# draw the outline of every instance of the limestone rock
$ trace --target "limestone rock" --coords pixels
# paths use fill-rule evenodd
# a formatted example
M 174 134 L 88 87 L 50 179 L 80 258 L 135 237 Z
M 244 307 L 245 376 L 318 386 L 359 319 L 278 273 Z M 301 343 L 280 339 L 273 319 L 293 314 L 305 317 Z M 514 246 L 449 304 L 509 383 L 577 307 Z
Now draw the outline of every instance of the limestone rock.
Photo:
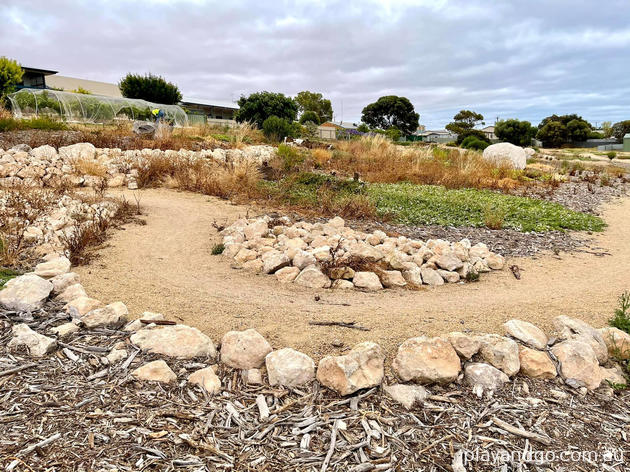
M 425 284 L 432 286 L 439 286 L 444 284 L 444 281 L 437 271 L 431 268 L 427 267 L 421 267 L 421 273 L 422 279 Z
M 90 143 L 79 143 L 71 145 L 62 147 L 59 148 L 59 156 L 69 161 L 78 160 L 91 160 L 95 159 L 96 155 L 96 149 L 94 145 Z
M 343 395 L 349 395 L 361 389 L 380 385 L 384 375 L 384 353 L 378 344 L 371 342 L 364 342 L 357 345 L 345 355 L 324 357 L 319 363 L 316 377 L 321 384 Z
M 574 380 L 592 390 L 597 388 L 600 384 L 602 379 L 602 374 L 597 357 L 591 345 L 580 338 L 563 342 L 554 346 L 551 350 L 560 363 L 560 371 L 565 381 Z
M 415 404 L 422 404 L 428 395 L 427 391 L 423 386 L 417 385 L 393 384 L 395 385 L 388 385 L 383 387 L 384 391 L 397 402 L 401 404 L 405 409 L 410 410 Z
M 130 322 L 125 326 L 123 330 L 129 332 L 134 332 L 149 326 L 147 324 L 142 322 L 142 320 L 149 321 L 164 320 L 165 318 L 163 314 L 159 313 L 147 312 L 143 312 L 141 316 L 137 319 Z
M 331 286 L 331 282 L 329 278 L 315 265 L 310 265 L 303 269 L 298 275 L 295 279 L 296 284 L 311 288 L 327 288 Z
M 549 379 L 555 378 L 557 375 L 556 367 L 546 352 L 533 349 L 523 346 L 519 346 L 519 352 L 520 370 L 521 374 L 532 378 Z
M 221 382 L 217 375 L 212 367 L 207 367 L 196 371 L 189 375 L 188 379 L 188 383 L 201 386 L 208 394 L 212 395 L 220 393 L 221 387 Z
M 332 289 L 337 290 L 347 290 L 354 289 L 355 287 L 353 283 L 348 280 L 339 279 L 334 281 L 331 287 Z
M 68 287 L 60 294 L 57 297 L 58 300 L 68 303 L 79 298 L 84 297 L 88 297 L 82 285 L 78 283 Z
M 387 288 L 398 288 L 406 286 L 406 282 L 400 271 L 396 270 L 385 270 L 380 273 L 380 280 L 383 286 Z
M 527 345 L 535 349 L 542 350 L 546 348 L 548 340 L 548 338 L 542 330 L 530 322 L 514 319 L 504 322 L 504 326 L 506 333 Z
M 597 357 L 600 364 L 606 363 L 608 356 L 608 349 L 601 333 L 583 321 L 562 315 L 555 318 L 553 321 L 554 326 L 562 338 L 567 339 L 578 339 L 590 345 Z
M 78 331 L 79 327 L 75 323 L 69 322 L 50 329 L 50 331 L 56 334 L 61 338 L 63 338 Z
M 500 370 L 490 365 L 483 363 L 470 363 L 465 366 L 464 371 L 464 377 L 467 384 L 473 387 L 473 391 L 477 393 L 481 397 L 484 391 L 488 391 L 492 392 L 497 390 L 502 387 L 505 383 L 509 381 L 509 377 Z
M 253 329 L 248 329 L 244 331 L 230 331 L 223 336 L 221 344 L 221 362 L 232 368 L 241 369 L 248 369 L 259 368 L 263 365 L 265 358 L 272 350 L 270 345 L 263 336 Z
M 489 268 L 495 270 L 502 270 L 505 264 L 505 260 L 503 256 L 494 253 L 490 253 L 484 260 Z
M 292 283 L 301 271 L 296 267 L 284 267 L 276 272 L 275 275 L 278 281 L 283 284 Z
M 422 285 L 423 281 L 422 282 L 421 270 L 418 266 L 405 270 L 402 273 L 403 277 L 407 283 L 418 287 Z
M 34 274 L 44 278 L 49 278 L 64 274 L 69 272 L 71 265 L 70 261 L 65 257 L 59 257 L 39 264 L 35 267 Z
M 260 369 L 245 369 L 241 371 L 241 377 L 244 384 L 249 385 L 262 385 L 263 381 L 262 376 Z
M 519 353 L 518 344 L 514 341 L 508 338 L 502 336 L 490 334 L 479 337 L 481 343 L 480 354 L 483 359 L 493 366 L 501 370 L 509 376 L 515 375 L 520 369 Z
M 477 337 L 459 332 L 452 332 L 447 335 L 447 338 L 459 356 L 467 360 L 469 359 L 479 352 L 481 345 L 481 343 Z
M 370 291 L 374 291 L 381 290 L 383 287 L 377 275 L 373 272 L 364 271 L 360 271 L 355 273 L 353 280 L 353 283 L 356 288 L 358 288 Z
M 402 343 L 393 362 L 393 368 L 397 375 L 404 381 L 414 380 L 423 383 L 446 383 L 454 381 L 461 370 L 461 362 L 450 342 L 440 338 L 417 337 L 409 339 Z
M 106 327 L 115 329 L 123 326 L 127 320 L 128 311 L 126 306 L 121 302 L 115 302 L 104 307 L 95 309 L 87 313 L 81 317 L 81 322 L 88 328 Z
M 485 148 L 483 152 L 483 158 L 495 165 L 500 166 L 507 166 L 514 169 L 525 169 L 527 162 L 527 154 L 522 147 L 505 142 L 493 144 Z
M 15 278 L 8 281 L 0 292 L 0 305 L 8 310 L 23 311 L 33 311 L 41 308 L 53 289 L 52 283 L 34 274 L 27 274 Z
M 102 307 L 102 303 L 99 300 L 87 297 L 80 297 L 74 300 L 73 300 L 64 306 L 66 311 L 76 311 L 77 316 L 82 316 L 89 312 L 101 307 Z
M 460 281 L 460 276 L 458 272 L 453 272 L 441 269 L 436 270 L 440 277 L 447 283 L 456 283 Z
M 455 271 L 463 266 L 463 262 L 458 258 L 451 253 L 445 253 L 437 257 L 436 263 L 439 267 L 443 269 L 451 272 Z
M 131 374 L 138 380 L 153 381 L 164 383 L 171 383 L 176 381 L 177 377 L 164 360 L 157 360 L 145 364 L 142 366 L 134 370 Z
M 216 349 L 211 339 L 196 328 L 191 327 L 184 325 L 167 325 L 142 329 L 133 334 L 130 339 L 132 343 L 144 351 L 155 353 L 172 357 L 188 359 L 198 357 L 205 357 L 216 358 Z
M 7 345 L 10 351 L 25 349 L 28 354 L 33 357 L 42 357 L 53 351 L 57 348 L 57 341 L 34 331 L 27 325 L 23 323 L 22 324 L 14 325 L 12 329 L 13 336 Z
M 80 284 L 80 278 L 78 274 L 73 272 L 70 272 L 58 275 L 50 279 L 50 281 L 53 285 L 52 294 L 59 294 L 63 292 L 67 288 L 73 285 Z
M 602 381 L 609 384 L 618 385 L 628 385 L 628 379 L 626 375 L 623 370 L 619 366 L 615 365 L 614 367 L 610 368 L 601 368 Z
M 262 257 L 263 267 L 263 272 L 267 274 L 273 274 L 281 268 L 289 266 L 291 262 L 287 255 L 279 251 L 273 250 L 264 253 Z
M 315 363 L 309 356 L 305 354 L 290 348 L 285 348 L 270 353 L 266 356 L 265 361 L 270 385 L 274 386 L 277 385 L 289 387 L 294 387 L 309 383 L 315 379 Z
M 119 349 L 115 348 L 110 351 L 110 353 L 106 356 L 107 362 L 111 365 L 115 364 L 127 358 L 128 355 L 126 349 L 122 348 Z
M 630 334 L 613 327 L 607 327 L 598 330 L 602 337 L 608 349 L 608 353 L 612 357 L 626 360 L 630 359 Z

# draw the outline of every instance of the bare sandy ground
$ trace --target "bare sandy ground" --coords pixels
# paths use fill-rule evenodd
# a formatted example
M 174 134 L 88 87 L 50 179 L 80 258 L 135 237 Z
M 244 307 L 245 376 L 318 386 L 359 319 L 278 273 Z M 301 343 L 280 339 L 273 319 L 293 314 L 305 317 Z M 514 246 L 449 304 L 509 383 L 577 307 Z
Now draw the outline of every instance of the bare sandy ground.
M 378 342 L 391 354 L 403 340 L 413 336 L 443 334 L 450 331 L 503 332 L 501 324 L 512 317 L 528 320 L 550 331 L 552 317 L 562 314 L 578 317 L 602 327 L 612 314 L 619 295 L 630 286 L 626 272 L 630 266 L 630 198 L 605 206 L 604 217 L 610 226 L 604 233 L 596 236 L 596 243 L 612 255 L 601 257 L 586 253 L 513 260 L 522 269 L 522 280 L 516 280 L 509 270 L 482 275 L 479 283 L 450 285 L 421 291 L 389 290 L 374 294 L 307 289 L 296 286 L 280 286 L 273 276 L 256 275 L 231 268 L 227 257 L 211 255 L 211 247 L 221 240 L 211 223 L 228 224 L 240 217 L 255 214 L 254 210 L 202 195 L 159 189 L 140 192 L 146 226 L 131 224 L 115 234 L 91 265 L 77 268 L 88 294 L 105 302 L 124 301 L 134 317 L 144 311 L 162 312 L 169 318 L 197 327 L 219 342 L 225 331 L 236 329 L 256 328 L 276 347 L 294 347 L 316 358 L 341 350 L 330 345 L 338 339 L 348 346 L 366 339 Z M 310 326 L 310 320 L 355 321 L 371 330 L 365 332 L 347 328 Z M 133 202 L 132 191 L 123 191 L 127 199 Z

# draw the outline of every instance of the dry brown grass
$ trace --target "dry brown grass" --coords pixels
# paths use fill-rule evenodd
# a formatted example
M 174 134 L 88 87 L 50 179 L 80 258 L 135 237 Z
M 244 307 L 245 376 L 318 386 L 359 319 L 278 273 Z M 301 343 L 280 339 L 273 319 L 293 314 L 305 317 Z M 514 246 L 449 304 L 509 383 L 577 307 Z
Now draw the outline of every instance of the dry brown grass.
M 102 178 L 106 177 L 107 173 L 107 169 L 104 165 L 99 162 L 95 160 L 87 159 L 74 159 L 71 164 L 74 169 L 75 173 L 79 175 L 87 175 L 94 176 Z
M 357 171 L 363 180 L 380 183 L 412 182 L 418 184 L 440 185 L 449 188 L 479 188 L 509 190 L 524 185 L 521 172 L 501 167 L 496 167 L 482 159 L 481 153 L 454 148 L 422 147 L 407 147 L 395 145 L 383 136 L 378 135 L 345 142 L 339 142 L 331 158 L 326 164 L 326 168 L 350 176 Z
M 1 106 L 1 101 L 0 103 L 0 120 L 3 119 L 9 119 L 13 117 L 12 113 L 8 110 L 5 108 Z
M 329 162 L 332 157 L 332 153 L 330 151 L 323 149 L 313 149 L 312 153 L 312 157 L 315 163 L 320 166 L 324 166 Z

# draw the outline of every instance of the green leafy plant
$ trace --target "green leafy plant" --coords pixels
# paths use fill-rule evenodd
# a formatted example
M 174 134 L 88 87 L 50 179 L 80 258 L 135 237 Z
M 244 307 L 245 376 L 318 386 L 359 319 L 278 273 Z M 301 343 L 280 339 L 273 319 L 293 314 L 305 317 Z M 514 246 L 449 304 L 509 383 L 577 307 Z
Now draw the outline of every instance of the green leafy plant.
M 291 172 L 296 170 L 305 162 L 306 156 L 305 154 L 295 147 L 284 144 L 278 146 L 276 155 L 280 159 L 282 170 L 286 172 Z
M 611 151 L 607 153 L 607 157 L 611 160 L 613 160 L 617 155 L 617 153 L 613 151 Z
M 281 141 L 283 138 L 291 136 L 294 132 L 291 122 L 277 116 L 272 116 L 263 121 L 263 132 L 267 138 L 273 141 Z
M 619 307 L 615 311 L 614 317 L 609 320 L 609 324 L 614 327 L 626 332 L 630 334 L 630 292 L 626 290 L 619 298 Z
M 125 97 L 135 99 L 141 99 L 160 104 L 176 104 L 181 101 L 182 95 L 178 88 L 175 84 L 168 82 L 162 77 L 151 74 L 142 75 L 129 73 L 118 84 L 122 94 Z
M 225 248 L 224 244 L 220 243 L 219 244 L 215 244 L 212 248 L 211 253 L 213 255 L 219 255 L 223 253 L 225 249 Z
M 391 95 L 380 97 L 377 101 L 366 106 L 362 111 L 361 121 L 372 128 L 387 130 L 393 127 L 400 131 L 401 134 L 410 134 L 418 128 L 419 114 L 415 112 L 413 105 L 408 98 Z
M 462 142 L 460 146 L 466 149 L 470 149 L 480 151 L 484 150 L 485 148 L 489 146 L 489 143 L 478 138 L 477 136 L 469 135 Z
M 298 110 L 298 106 L 294 100 L 280 93 L 275 93 L 264 91 L 251 94 L 247 97 L 243 96 L 238 100 L 239 109 L 235 116 L 236 122 L 249 122 L 255 124 L 259 129 L 263 128 L 264 122 L 270 117 L 274 116 L 285 120 L 291 124 L 296 118 Z
M 7 94 L 13 92 L 16 86 L 21 82 L 23 74 L 23 69 L 16 61 L 3 56 L 0 59 L 0 106 L 1 102 Z

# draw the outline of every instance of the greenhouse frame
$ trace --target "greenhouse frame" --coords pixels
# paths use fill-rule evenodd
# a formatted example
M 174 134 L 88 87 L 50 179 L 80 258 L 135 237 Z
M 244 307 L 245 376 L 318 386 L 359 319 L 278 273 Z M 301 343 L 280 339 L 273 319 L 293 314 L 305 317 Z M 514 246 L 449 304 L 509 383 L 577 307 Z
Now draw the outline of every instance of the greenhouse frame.
M 130 120 L 149 121 L 153 120 L 152 110 L 158 108 L 164 112 L 164 120 L 168 121 L 179 127 L 187 126 L 188 122 L 186 112 L 179 105 L 168 105 L 152 103 L 144 100 L 68 92 L 49 89 L 40 89 L 24 88 L 8 96 L 11 104 L 13 115 L 17 118 L 39 117 L 43 116 L 57 118 L 68 122 L 91 123 L 106 123 L 118 120 Z

